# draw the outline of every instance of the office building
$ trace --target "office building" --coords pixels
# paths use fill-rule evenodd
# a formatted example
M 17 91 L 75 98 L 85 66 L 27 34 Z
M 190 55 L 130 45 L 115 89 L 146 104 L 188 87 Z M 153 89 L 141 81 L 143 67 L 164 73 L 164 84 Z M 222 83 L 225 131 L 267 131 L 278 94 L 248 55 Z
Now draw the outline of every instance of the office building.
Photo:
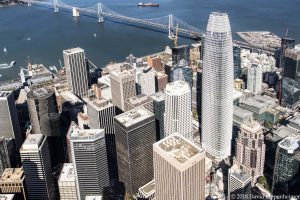
M 15 194 L 15 197 L 19 200 L 26 200 L 26 189 L 24 172 L 23 168 L 7 168 L 2 174 L 1 178 L 0 179 L 0 193 L 3 194 Z
M 115 69 L 117 70 L 112 70 L 110 73 L 111 87 L 112 101 L 113 105 L 117 106 L 120 110 L 124 111 L 125 109 L 125 100 L 136 95 L 136 77 L 135 70 L 133 69 L 125 70 L 127 69 L 121 70 Z
M 151 96 L 151 97 L 153 100 L 153 105 L 155 117 L 156 129 L 156 141 L 160 141 L 159 140 L 164 138 L 164 121 L 165 103 L 165 94 L 162 92 L 158 92 Z
M 237 45 L 233 45 L 233 53 L 234 69 L 234 79 L 240 78 L 240 77 L 242 73 L 241 66 L 241 50 L 240 46 Z
M 168 82 L 168 75 L 164 73 L 158 72 L 155 75 L 155 88 L 156 92 L 163 91 L 165 88 Z
M 155 93 L 155 71 L 150 67 L 148 67 L 143 69 L 141 75 L 140 75 L 141 93 L 149 96 Z
M 300 86 L 298 86 L 295 80 L 286 77 L 282 79 L 282 90 L 281 88 L 282 96 L 282 103 L 281 105 L 291 108 L 295 108 L 297 105 L 299 101 L 300 97 Z
M 278 143 L 276 153 L 274 169 L 272 187 L 272 194 L 291 194 L 293 190 L 299 191 L 299 176 L 297 177 L 299 171 L 300 157 L 300 140 L 299 136 L 288 136 Z
M 172 134 L 154 144 L 153 147 L 154 176 L 155 184 L 155 200 L 162 200 L 171 199 L 176 200 L 194 200 L 205 199 L 205 154 L 204 150 L 200 148 L 179 134 Z
M 150 56 L 148 57 L 147 58 L 147 62 L 148 66 L 152 67 L 154 70 L 158 71 L 162 70 L 162 66 L 161 59 L 159 56 Z
M 183 81 L 177 81 L 167 84 L 165 92 L 165 108 L 164 119 L 165 137 L 172 134 L 177 133 L 182 135 L 188 139 L 193 140 L 192 127 L 192 121 L 191 98 L 191 89 L 187 83 Z
M 280 68 L 284 68 L 285 64 L 285 50 L 288 49 L 293 49 L 295 46 L 295 40 L 291 38 L 282 38 L 281 41 L 280 58 L 279 62 L 280 60 L 279 66 Z
M 192 69 L 189 65 L 187 61 L 183 59 L 178 62 L 178 64 L 174 65 L 172 69 L 171 70 L 171 82 L 178 81 L 176 80 L 181 80 L 187 82 L 189 85 L 191 89 L 192 85 L 193 79 L 193 74 Z
M 62 200 L 77 200 L 76 186 L 75 179 L 75 175 L 74 168 L 72 163 L 64 163 L 64 164 L 59 177 L 58 183 L 60 198 Z
M 13 194 L 0 194 L 0 200 L 18 200 L 20 199 L 16 199 L 18 198 Z
M 241 200 L 246 199 L 251 199 L 251 176 L 240 169 L 235 165 L 229 169 L 228 180 L 228 200 L 235 199 Z
M 233 111 L 233 126 L 238 127 L 236 128 L 240 129 L 240 126 L 245 123 L 251 120 L 252 120 L 253 116 L 253 113 L 252 112 L 237 106 L 234 106 Z
M 139 189 L 137 197 L 138 197 L 137 200 L 155 200 L 155 180 L 153 180 L 151 181 L 140 188 Z
M 143 106 L 148 110 L 153 113 L 154 112 L 153 107 L 153 100 L 148 96 L 144 94 L 139 94 L 141 95 L 134 96 L 130 98 L 125 101 L 125 111 L 128 111 L 140 106 Z
M 174 62 L 174 64 L 178 64 L 179 62 L 180 61 L 184 59 L 185 60 L 189 63 L 190 59 L 190 46 L 188 45 L 180 45 L 182 46 L 173 47 L 172 50 L 172 62 Z
M 118 178 L 117 160 L 116 153 L 115 137 L 114 122 L 113 122 L 115 115 L 116 117 L 115 109 L 114 105 L 109 101 L 104 98 L 94 98 L 90 97 L 89 99 L 84 99 L 87 103 L 87 115 L 89 116 L 89 120 L 90 128 L 95 129 L 104 129 L 105 135 L 107 155 L 109 170 L 109 174 L 110 180 L 117 180 Z
M 263 175 L 264 170 L 265 158 L 266 145 L 264 143 L 263 127 L 257 122 L 252 120 L 241 125 L 240 130 L 241 128 L 240 134 L 239 132 L 238 137 L 236 140 L 236 154 L 234 159 L 234 163 L 241 169 L 242 169 L 252 177 L 252 186 L 256 183 L 258 178 Z
M 9 141 L 3 137 L 0 137 L 0 174 L 2 174 L 5 170 L 7 168 L 11 167 L 11 163 L 10 156 L 9 147 L 8 145 Z
M 20 150 L 21 159 L 23 166 L 25 176 L 25 180 L 28 194 L 28 199 L 33 200 L 41 200 L 39 199 L 50 200 L 55 199 L 54 192 L 55 194 L 54 188 L 54 184 L 52 174 L 51 164 L 47 141 L 45 136 L 41 134 L 30 134 L 26 139 L 23 144 Z
M 247 89 L 251 92 L 255 94 L 257 94 L 261 93 L 262 89 L 262 70 L 261 65 L 252 65 L 249 69 L 248 67 L 247 78 Z
M 83 130 L 75 129 L 71 132 L 70 138 L 71 146 L 72 162 L 74 167 L 77 193 L 77 199 L 84 200 L 87 195 L 101 195 L 105 194 L 109 186 L 109 175 L 107 157 L 106 149 L 105 134 L 103 129 L 87 129 Z
M 225 13 L 214 12 L 209 17 L 204 45 L 203 73 L 202 82 L 202 147 L 212 156 L 217 160 L 221 160 L 230 156 L 231 149 L 230 146 L 232 135 L 233 100 L 233 55 L 231 29 L 228 15 Z
M 0 91 L 0 105 L 1 109 L 0 116 L 0 124 L 1 136 L 5 137 L 7 139 L 11 138 L 15 140 L 16 148 L 19 149 L 22 144 L 22 137 L 19 123 L 17 111 L 15 103 L 14 94 L 12 91 Z
M 119 180 L 124 183 L 126 191 L 130 194 L 133 195 L 137 193 L 139 188 L 152 180 L 153 180 L 153 149 L 152 144 L 156 141 L 155 130 L 155 121 L 154 114 L 142 107 L 139 107 L 132 110 L 126 112 L 115 117 L 114 121 L 115 125 L 116 143 L 118 164 L 119 176 Z
M 64 50 L 63 53 L 64 61 L 64 65 L 66 70 L 67 80 L 69 90 L 72 90 L 74 94 L 78 95 L 79 96 L 84 96 L 87 94 L 89 81 L 89 70 L 86 64 L 85 59 L 85 55 L 84 50 L 78 47 L 72 49 Z

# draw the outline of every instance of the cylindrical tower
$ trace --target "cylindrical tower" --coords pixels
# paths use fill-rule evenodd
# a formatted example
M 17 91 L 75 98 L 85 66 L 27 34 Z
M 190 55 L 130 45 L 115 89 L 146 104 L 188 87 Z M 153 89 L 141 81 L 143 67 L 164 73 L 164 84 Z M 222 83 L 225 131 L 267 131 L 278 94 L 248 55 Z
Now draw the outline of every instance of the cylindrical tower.
M 233 114 L 233 50 L 231 30 L 229 19 L 226 13 L 213 12 L 210 16 L 208 22 L 206 34 L 204 42 L 203 79 L 202 90 L 202 147 L 212 156 L 219 161 L 229 156 L 231 152 L 232 126 Z

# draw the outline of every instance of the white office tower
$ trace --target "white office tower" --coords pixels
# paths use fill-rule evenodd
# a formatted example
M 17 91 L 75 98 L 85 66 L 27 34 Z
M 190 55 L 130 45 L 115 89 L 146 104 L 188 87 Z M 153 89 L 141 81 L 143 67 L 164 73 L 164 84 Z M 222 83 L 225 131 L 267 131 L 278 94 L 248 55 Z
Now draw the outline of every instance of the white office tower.
M 0 116 L 0 126 L 1 136 L 2 136 L 6 139 L 14 139 L 17 149 L 19 149 L 22 144 L 22 138 L 20 128 L 17 111 L 14 98 L 14 93 L 11 91 L 0 91 L 0 109 L 1 107 Z
M 155 74 L 154 70 L 150 67 L 148 67 L 143 69 L 141 75 L 140 75 L 141 93 L 146 95 L 149 96 L 154 94 L 155 92 Z
M 116 106 L 123 111 L 125 110 L 125 100 L 136 95 L 136 91 L 135 78 L 136 78 L 135 69 L 124 69 L 120 68 L 122 69 L 117 69 L 110 71 L 111 90 L 112 100 L 113 105 Z
M 165 91 L 165 108 L 164 119 L 165 137 L 174 133 L 178 133 L 188 139 L 193 140 L 192 127 L 192 121 L 191 98 L 191 90 L 187 82 L 181 81 L 177 81 L 167 84 Z
M 41 134 L 30 134 L 26 139 L 23 144 L 20 150 L 21 159 L 24 170 L 26 184 L 28 195 L 28 199 L 35 200 L 50 200 L 55 199 L 54 194 L 55 194 L 52 173 L 50 157 L 47 141 L 45 136 Z
M 72 90 L 74 94 L 75 94 L 82 97 L 87 95 L 89 79 L 89 71 L 85 61 L 85 55 L 84 50 L 78 47 L 76 48 L 65 50 L 63 51 L 64 63 L 65 68 L 67 77 L 67 82 L 69 90 Z
M 72 163 L 64 163 L 58 182 L 59 192 L 60 196 L 60 200 L 77 200 L 76 186 L 75 181 L 75 175 L 74 168 Z
M 228 178 L 228 200 L 238 199 L 241 200 L 245 199 L 250 200 L 251 198 L 251 176 L 240 169 L 239 168 L 238 166 L 234 165 L 229 169 Z
M 247 77 L 247 89 L 251 92 L 255 94 L 257 94 L 261 92 L 262 88 L 262 75 L 263 77 L 262 70 L 262 66 L 260 65 L 252 64 L 252 66 L 248 68 Z
M 202 146 L 216 161 L 220 161 L 230 156 L 231 150 L 232 129 L 233 113 L 233 50 L 231 30 L 228 15 L 224 13 L 213 12 L 210 16 L 208 22 L 206 34 L 204 41 L 205 48 L 204 51 L 202 89 Z
M 91 195 L 102 195 L 109 185 L 109 178 L 105 139 L 104 130 L 102 129 L 88 129 L 82 130 L 76 129 L 71 132 L 70 138 L 71 142 L 71 146 L 72 162 L 74 166 L 75 172 L 76 187 L 77 191 L 77 196 L 79 200 L 84 200 L 86 196 Z
M 205 151 L 194 144 L 179 134 L 173 134 L 161 140 L 153 145 L 154 178 L 155 182 L 155 200 L 165 200 L 169 199 L 176 200 L 205 200 Z

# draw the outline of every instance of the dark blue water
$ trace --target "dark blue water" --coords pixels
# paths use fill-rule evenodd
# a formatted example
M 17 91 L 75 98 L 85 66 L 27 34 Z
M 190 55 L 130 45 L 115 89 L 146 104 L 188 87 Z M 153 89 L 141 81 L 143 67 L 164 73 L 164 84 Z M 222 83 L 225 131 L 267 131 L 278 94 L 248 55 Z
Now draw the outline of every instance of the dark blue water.
M 0 81 L 16 78 L 19 71 L 20 66 L 26 66 L 28 57 L 35 63 L 42 63 L 46 66 L 54 65 L 59 67 L 59 58 L 63 61 L 62 56 L 62 50 L 78 46 L 85 49 L 87 57 L 100 67 L 104 66 L 111 61 L 122 61 L 124 57 L 132 53 L 137 56 L 140 56 L 164 50 L 166 45 L 172 46 L 172 42 L 168 38 L 166 33 L 157 32 L 132 26 L 130 26 L 106 20 L 103 24 L 98 24 L 96 18 L 85 17 L 81 16 L 77 21 L 72 17 L 70 13 L 62 12 L 56 14 L 51 10 L 46 8 L 34 6 L 30 7 L 24 6 L 0 8 L 0 63 L 9 63 L 13 60 L 17 61 L 17 65 L 10 68 L 2 69 L 0 64 L 0 75 L 2 74 Z M 205 30 L 209 13 L 213 11 L 219 11 L 228 12 L 231 22 L 233 32 L 240 31 L 263 31 L 267 30 L 275 33 L 279 36 L 283 36 L 288 28 L 289 32 L 289 36 L 294 38 L 300 42 L 300 0 L 249 0 L 245 1 L 241 0 L 155 0 L 160 3 L 160 8 L 139 8 L 135 5 L 141 0 L 104 0 L 103 3 L 113 10 L 124 15 L 140 18 L 154 18 L 164 16 L 171 13 L 179 18 L 200 29 Z M 97 0 L 65 0 L 66 3 L 82 7 L 86 7 L 96 4 Z M 180 39 L 178 43 L 189 43 L 192 41 L 185 39 Z M 7 48 L 7 53 L 3 53 L 3 48 Z

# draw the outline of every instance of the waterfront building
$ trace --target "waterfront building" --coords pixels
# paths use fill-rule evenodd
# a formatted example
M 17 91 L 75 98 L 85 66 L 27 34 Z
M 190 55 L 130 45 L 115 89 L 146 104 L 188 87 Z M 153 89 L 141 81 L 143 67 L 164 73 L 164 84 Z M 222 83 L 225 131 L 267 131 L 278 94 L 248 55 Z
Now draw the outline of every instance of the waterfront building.
M 150 56 L 148 57 L 147 58 L 147 62 L 148 66 L 152 67 L 154 70 L 158 71 L 162 70 L 162 66 L 161 59 L 159 56 Z
M 78 47 L 72 49 L 64 50 L 63 53 L 64 61 L 64 65 L 66 70 L 67 80 L 69 90 L 72 90 L 74 94 L 75 94 L 82 97 L 86 95 L 88 90 L 89 78 L 89 70 L 87 65 L 86 64 L 85 59 L 85 55 L 84 50 Z
M 160 141 L 159 140 L 164 138 L 164 121 L 165 103 L 165 94 L 162 92 L 158 92 L 151 96 L 151 97 L 153 100 L 153 105 L 155 117 L 156 129 L 156 141 Z
M 11 138 L 14 139 L 16 145 L 16 149 L 18 150 L 22 144 L 22 138 L 18 117 L 18 115 L 15 103 L 13 91 L 0 91 L 0 105 L 1 109 L 0 116 L 0 124 L 1 136 L 5 137 L 7 139 Z
M 152 180 L 153 180 L 153 149 L 152 144 L 156 141 L 155 130 L 155 121 L 154 114 L 142 107 L 139 107 L 132 110 L 126 112 L 115 117 L 114 122 L 115 126 L 116 142 L 118 164 L 119 176 L 119 180 L 124 183 L 126 191 L 130 194 L 133 195 L 137 193 L 139 188 Z
M 164 119 L 165 137 L 174 133 L 177 133 L 182 135 L 188 139 L 193 140 L 192 127 L 192 121 L 191 98 L 191 89 L 187 83 L 183 81 L 177 81 L 167 84 L 165 92 L 165 108 Z
M 204 44 L 205 48 L 204 49 L 202 88 L 202 146 L 207 152 L 217 160 L 221 160 L 227 158 L 231 153 L 232 124 L 233 112 L 233 54 L 231 30 L 228 15 L 225 13 L 214 12 L 209 17 Z
M 260 176 L 263 176 L 265 160 L 265 156 L 266 146 L 264 142 L 263 128 L 257 121 L 251 120 L 241 125 L 240 130 L 241 128 L 240 134 L 239 132 L 238 137 L 236 140 L 236 154 L 234 159 L 234 163 L 241 169 L 242 169 L 252 177 L 251 181 L 253 186 L 257 181 Z
M 118 107 L 120 110 L 124 111 L 125 109 L 125 100 L 136 95 L 136 78 L 135 69 L 115 69 L 117 70 L 112 70 L 110 73 L 111 87 L 112 101 L 113 105 Z
M 109 175 L 107 157 L 106 149 L 105 134 L 103 129 L 86 129 L 84 130 L 74 129 L 70 134 L 72 161 L 74 167 L 76 184 L 77 198 L 81 200 L 85 200 L 86 195 L 101 195 L 105 194 L 108 189 L 109 185 Z
M 257 65 L 253 64 L 252 66 L 248 68 L 247 79 L 247 89 L 251 92 L 255 94 L 257 94 L 261 93 L 262 89 L 262 69 L 261 65 Z
M 19 200 L 26 200 L 26 196 L 27 194 L 26 189 L 24 172 L 23 168 L 6 168 L 4 172 L 2 174 L 0 180 L 0 193 L 3 194 L 15 194 L 15 198 Z
M 60 198 L 62 200 L 77 200 L 76 186 L 75 179 L 75 174 L 74 167 L 72 163 L 64 163 L 64 164 L 59 177 L 58 183 Z
M 299 193 L 299 178 L 297 175 L 299 171 L 300 157 L 300 136 L 288 136 L 278 143 L 276 153 L 274 169 L 272 187 L 272 194 L 292 194 L 293 188 Z M 297 186 L 298 183 L 298 188 Z
M 154 176 L 155 184 L 155 200 L 162 200 L 171 199 L 176 200 L 192 200 L 205 199 L 205 151 L 194 144 L 179 134 L 172 134 L 154 144 L 153 147 Z
M 130 98 L 125 101 L 125 111 L 128 111 L 140 106 L 143 106 L 148 110 L 153 113 L 154 112 L 153 107 L 153 100 L 148 96 L 144 94 L 139 94 L 141 95 L 134 96 Z
M 250 200 L 251 198 L 251 176 L 239 168 L 235 165 L 234 165 L 229 169 L 228 180 L 228 200 L 235 199 L 241 200 L 248 199 Z
M 42 199 L 47 200 L 51 200 L 55 199 L 54 185 L 51 166 L 50 156 L 46 139 L 47 137 L 41 134 L 31 134 L 27 136 L 27 137 L 22 146 L 20 150 L 21 159 L 24 171 L 25 176 L 25 180 L 28 194 L 28 199 L 33 200 L 38 200 Z
M 150 67 L 148 67 L 143 69 L 141 75 L 140 75 L 141 93 L 149 96 L 155 93 L 155 74 L 154 70 Z

